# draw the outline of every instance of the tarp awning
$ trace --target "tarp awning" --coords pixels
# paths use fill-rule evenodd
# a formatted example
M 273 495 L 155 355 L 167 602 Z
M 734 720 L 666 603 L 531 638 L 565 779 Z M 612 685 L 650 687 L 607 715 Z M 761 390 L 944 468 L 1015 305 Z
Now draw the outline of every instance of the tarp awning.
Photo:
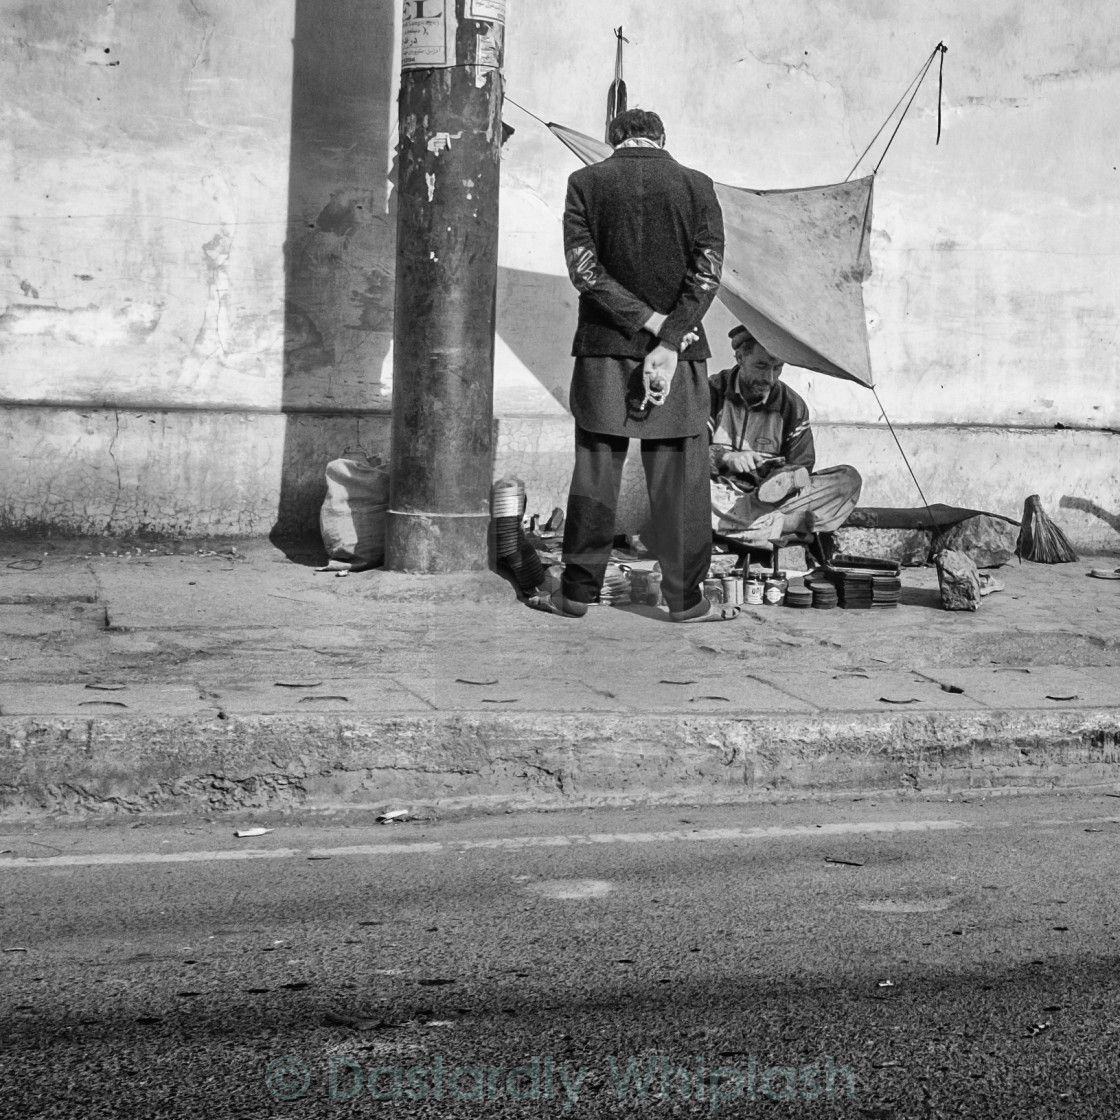
M 723 211 L 726 239 L 724 269 L 719 296 L 730 310 L 772 354 L 791 364 L 871 387 L 872 383 L 862 284 L 871 271 L 870 240 L 874 176 L 850 182 L 802 189 L 759 191 L 716 183 L 716 192 Z M 549 123 L 550 130 L 588 165 L 610 156 L 611 146 L 561 125 Z

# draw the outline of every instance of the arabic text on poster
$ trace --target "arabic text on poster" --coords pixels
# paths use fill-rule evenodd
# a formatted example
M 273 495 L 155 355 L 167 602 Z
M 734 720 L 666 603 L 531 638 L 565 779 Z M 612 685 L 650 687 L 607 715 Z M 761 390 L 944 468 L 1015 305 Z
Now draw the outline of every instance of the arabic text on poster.
M 504 23 L 506 19 L 508 0 L 469 0 L 469 18 L 486 21 Z

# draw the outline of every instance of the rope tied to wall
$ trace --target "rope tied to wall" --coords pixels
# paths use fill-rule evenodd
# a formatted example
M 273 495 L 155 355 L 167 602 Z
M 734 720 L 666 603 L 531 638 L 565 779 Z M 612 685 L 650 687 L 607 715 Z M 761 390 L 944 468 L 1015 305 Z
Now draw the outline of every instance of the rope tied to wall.
M 944 55 L 949 51 L 943 41 L 938 43 L 889 113 L 882 124 L 850 170 L 844 181 L 849 181 L 864 158 L 871 149 L 909 93 L 909 98 L 874 169 L 874 173 L 877 173 L 915 98 L 933 62 L 934 58 L 940 56 L 938 99 L 938 115 L 937 144 L 940 140 L 942 119 L 943 73 Z

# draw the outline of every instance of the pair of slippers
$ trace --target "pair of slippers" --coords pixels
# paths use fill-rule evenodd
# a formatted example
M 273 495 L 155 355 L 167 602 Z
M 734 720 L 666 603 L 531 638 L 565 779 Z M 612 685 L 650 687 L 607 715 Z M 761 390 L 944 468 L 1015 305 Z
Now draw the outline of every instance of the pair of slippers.
M 693 624 L 732 621 L 738 617 L 742 609 L 740 605 L 714 604 L 703 598 L 700 604 L 688 611 L 668 613 L 671 622 L 678 624 Z M 559 590 L 550 595 L 541 594 L 527 598 L 527 605 L 532 609 L 566 618 L 581 618 L 587 613 L 588 605 L 566 599 Z
M 1114 569 L 1094 568 L 1089 571 L 1088 575 L 1094 578 L 1114 580 L 1120 580 L 1120 568 Z

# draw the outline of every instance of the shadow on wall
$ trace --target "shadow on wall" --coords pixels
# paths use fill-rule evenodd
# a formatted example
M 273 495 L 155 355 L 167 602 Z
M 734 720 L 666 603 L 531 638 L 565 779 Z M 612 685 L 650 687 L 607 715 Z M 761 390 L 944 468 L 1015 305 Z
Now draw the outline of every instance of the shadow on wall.
M 285 272 L 286 280 L 284 364 L 282 407 L 286 419 L 278 515 L 270 536 L 275 543 L 317 535 L 319 508 L 326 491 L 324 468 L 349 446 L 361 445 L 372 453 L 387 454 L 389 433 L 389 387 L 381 377 L 390 350 L 393 326 L 395 215 L 387 210 L 389 131 L 396 116 L 393 106 L 394 5 L 363 0 L 296 0 Z
M 567 410 L 573 362 L 571 351 L 578 313 L 578 296 L 568 277 L 499 267 L 497 295 L 498 309 L 498 329 L 502 338 L 518 359 L 563 408 Z
M 1120 515 L 1110 513 L 1094 503 L 1082 498 L 1067 495 L 1060 498 L 1059 507 L 1065 509 L 1071 509 L 1091 515 L 1104 522 L 1118 534 L 1120 534 Z

